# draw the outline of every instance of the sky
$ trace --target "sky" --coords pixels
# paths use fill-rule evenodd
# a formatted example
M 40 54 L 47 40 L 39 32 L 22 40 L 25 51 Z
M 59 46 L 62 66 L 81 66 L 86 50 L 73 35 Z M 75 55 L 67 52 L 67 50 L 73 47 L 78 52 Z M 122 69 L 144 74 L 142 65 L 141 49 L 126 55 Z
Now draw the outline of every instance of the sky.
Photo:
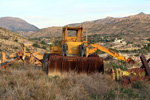
M 150 0 L 0 0 L 0 17 L 18 17 L 25 20 L 31 24 L 32 24 L 40 28 L 43 28 L 55 26 L 61 26 L 74 23 L 78 23 L 86 21 L 90 21 L 98 19 L 101 19 L 109 16 L 114 17 L 121 17 L 138 14 L 138 13 L 143 12 L 149 14 L 150 14 Z

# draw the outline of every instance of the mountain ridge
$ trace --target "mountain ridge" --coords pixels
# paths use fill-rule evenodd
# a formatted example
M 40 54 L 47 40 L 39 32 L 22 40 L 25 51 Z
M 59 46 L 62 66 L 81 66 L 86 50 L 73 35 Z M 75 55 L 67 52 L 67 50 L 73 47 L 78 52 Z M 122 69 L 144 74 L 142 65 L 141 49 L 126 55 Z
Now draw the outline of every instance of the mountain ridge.
M 35 26 L 20 18 L 14 17 L 1 17 L 0 20 L 0 27 L 8 29 L 8 30 L 16 32 L 21 31 L 26 31 L 24 32 L 31 31 L 35 31 L 39 30 L 39 28 Z
M 134 15 L 129 16 L 120 18 L 108 17 L 107 17 L 103 19 L 99 19 L 91 21 L 87 21 L 80 23 L 74 23 L 66 25 L 67 26 L 81 26 L 88 30 L 89 31 L 89 35 L 96 34 L 118 34 L 122 33 L 127 34 L 142 34 L 143 32 L 146 33 L 150 33 L 150 14 L 146 14 L 142 12 L 141 13 Z M 29 35 L 31 38 L 40 37 L 46 37 L 57 36 L 61 36 L 62 32 L 62 27 L 49 27 L 40 30 Z M 28 34 L 25 35 L 28 36 Z

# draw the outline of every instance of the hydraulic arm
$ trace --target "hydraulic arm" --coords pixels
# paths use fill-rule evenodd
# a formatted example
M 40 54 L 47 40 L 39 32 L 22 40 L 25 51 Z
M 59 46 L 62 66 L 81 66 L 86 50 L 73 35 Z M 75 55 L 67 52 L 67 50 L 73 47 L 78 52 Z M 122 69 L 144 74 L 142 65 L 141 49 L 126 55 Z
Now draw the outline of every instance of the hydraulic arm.
M 112 56 L 117 58 L 118 60 L 122 60 L 128 63 L 135 63 L 133 62 L 135 61 L 130 58 L 127 59 L 121 55 L 113 51 L 98 44 L 90 44 L 93 48 L 94 46 L 93 50 L 92 48 L 90 52 L 94 52 L 98 49 Z

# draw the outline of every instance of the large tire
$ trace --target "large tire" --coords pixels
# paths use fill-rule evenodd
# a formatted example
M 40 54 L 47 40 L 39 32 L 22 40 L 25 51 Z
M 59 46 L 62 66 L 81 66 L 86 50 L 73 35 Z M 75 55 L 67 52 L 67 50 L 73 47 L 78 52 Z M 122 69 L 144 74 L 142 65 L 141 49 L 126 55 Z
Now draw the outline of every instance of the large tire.
M 67 56 L 68 54 L 68 45 L 66 43 L 62 45 L 62 56 Z
M 43 57 L 42 66 L 43 72 L 44 70 L 47 74 L 48 72 L 48 58 L 50 54 L 49 53 L 45 53 Z
M 80 46 L 79 44 L 79 52 L 81 57 L 86 57 L 86 45 L 85 44 L 81 44 Z
M 45 73 L 48 74 L 48 65 L 49 57 L 52 56 L 60 56 L 60 54 L 53 53 L 49 54 L 51 53 L 45 53 L 43 57 L 42 66 L 43 71 L 47 72 Z
M 91 54 L 87 56 L 90 57 L 98 57 L 98 58 L 100 57 L 96 54 Z

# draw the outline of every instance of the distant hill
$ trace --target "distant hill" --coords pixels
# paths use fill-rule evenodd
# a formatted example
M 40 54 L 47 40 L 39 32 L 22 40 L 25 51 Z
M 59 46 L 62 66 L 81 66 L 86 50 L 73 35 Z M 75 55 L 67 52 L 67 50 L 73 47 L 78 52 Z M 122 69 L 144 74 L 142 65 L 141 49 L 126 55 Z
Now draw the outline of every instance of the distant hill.
M 3 17 L 1 18 L 0 19 L 0 27 L 5 28 L 11 31 L 18 32 L 22 32 L 35 31 L 39 30 L 39 28 L 31 24 L 30 24 L 24 20 L 19 18 L 13 17 Z
M 103 19 L 100 19 L 92 21 L 87 21 L 87 22 L 71 24 L 67 25 L 68 26 L 82 26 L 89 31 L 89 35 L 96 34 L 148 34 L 146 35 L 150 34 L 150 14 L 139 13 L 139 14 L 126 17 L 120 18 L 107 17 Z M 62 34 L 62 32 L 61 27 L 48 27 L 50 28 L 45 28 L 33 33 L 30 32 L 30 37 L 46 37 L 57 36 L 61 36 Z M 27 33 L 26 35 L 28 35 Z
M 21 35 L 14 32 L 12 32 L 4 28 L 1 28 L 0 26 L 0 59 L 1 57 L 1 53 L 4 52 L 8 55 L 15 52 L 22 50 L 22 47 L 24 43 L 29 43 L 34 44 L 35 42 L 28 39 L 28 38 L 21 36 Z M 40 51 L 44 49 L 37 48 L 37 50 L 41 50 Z M 36 43 L 41 46 L 41 43 L 40 45 L 37 41 Z
M 39 31 L 33 32 L 28 32 L 24 34 L 22 34 L 26 37 L 30 37 L 28 38 L 33 37 L 31 38 L 36 37 L 34 38 L 39 37 L 45 37 L 56 36 L 60 36 L 61 33 L 62 35 L 62 27 L 47 27 L 49 28 L 40 29 Z

